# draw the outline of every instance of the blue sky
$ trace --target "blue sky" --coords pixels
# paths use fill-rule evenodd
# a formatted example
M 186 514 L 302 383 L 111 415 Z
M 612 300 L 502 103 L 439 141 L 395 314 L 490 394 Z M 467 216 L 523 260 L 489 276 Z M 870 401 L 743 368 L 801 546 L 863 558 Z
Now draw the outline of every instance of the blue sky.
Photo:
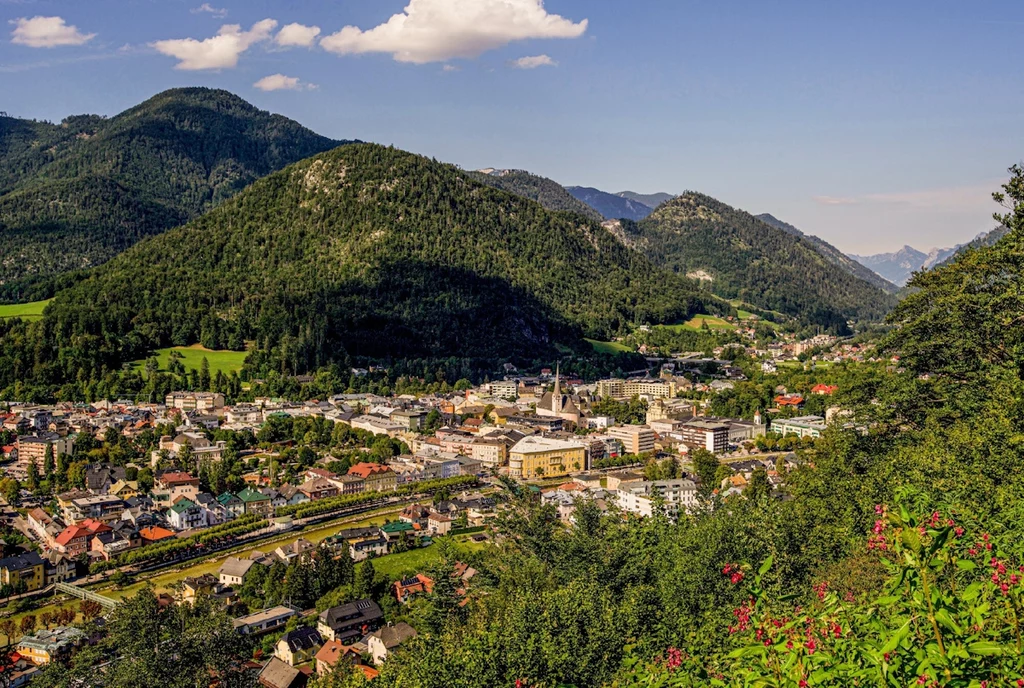
M 1024 64 L 1019 58 L 1019 38 L 1024 32 L 1024 3 L 1017 0 L 862 0 L 858 2 L 771 0 L 718 2 L 689 0 L 421 0 L 225 0 L 203 4 L 197 0 L 0 0 L 0 109 L 16 116 L 52 119 L 88 112 L 112 115 L 170 86 L 199 85 L 229 89 L 260 107 L 287 115 L 325 135 L 386 143 L 471 168 L 490 166 L 523 168 L 568 184 L 644 192 L 698 190 L 752 212 L 769 212 L 852 253 L 896 250 L 905 243 L 923 249 L 963 242 L 992 227 L 990 194 L 1006 178 L 1006 168 L 1024 158 Z

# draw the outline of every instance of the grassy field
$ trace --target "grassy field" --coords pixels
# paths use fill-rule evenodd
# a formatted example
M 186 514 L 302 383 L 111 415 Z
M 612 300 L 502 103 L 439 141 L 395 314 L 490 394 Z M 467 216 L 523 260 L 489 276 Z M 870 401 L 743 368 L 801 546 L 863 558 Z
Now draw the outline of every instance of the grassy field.
M 435 546 L 430 546 L 412 550 L 399 554 L 393 554 L 373 559 L 374 570 L 379 574 L 391 579 L 413 575 L 419 572 L 423 572 L 438 559 L 440 550 Z M 466 553 L 479 550 L 486 547 L 486 543 L 477 543 L 472 541 L 469 535 L 456 536 L 457 550 Z
M 697 315 L 685 323 L 665 326 L 671 329 L 680 330 L 680 329 L 699 330 L 705 322 L 710 329 L 718 329 L 723 330 L 730 329 L 734 329 L 736 326 L 719 317 L 708 315 Z
M 176 351 L 183 355 L 182 363 L 186 370 L 191 369 L 200 370 L 202 358 L 207 358 L 211 374 L 221 371 L 226 375 L 232 372 L 241 370 L 247 352 L 242 352 L 226 350 L 210 350 L 197 344 L 187 347 L 172 347 L 155 351 L 161 371 L 166 371 L 170 362 L 170 351 Z M 135 366 L 140 369 L 144 366 L 145 361 L 136 361 Z
M 7 318 L 19 317 L 25 320 L 37 320 L 41 318 L 43 311 L 46 306 L 52 299 L 47 300 L 18 304 L 4 305 L 0 305 L 0 319 Z
M 633 351 L 633 349 L 619 342 L 606 342 L 590 339 L 585 340 L 588 341 L 596 352 L 606 354 L 629 353 Z

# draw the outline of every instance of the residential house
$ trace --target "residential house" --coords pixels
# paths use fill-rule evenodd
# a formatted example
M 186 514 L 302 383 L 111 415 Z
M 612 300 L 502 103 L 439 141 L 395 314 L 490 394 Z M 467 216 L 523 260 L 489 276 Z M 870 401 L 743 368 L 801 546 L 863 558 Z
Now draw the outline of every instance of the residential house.
M 289 564 L 303 556 L 315 550 L 316 546 L 311 542 L 303 538 L 300 538 L 287 545 L 283 545 L 274 550 L 274 554 L 282 561 Z
M 197 504 L 187 498 L 181 497 L 166 513 L 166 517 L 168 524 L 179 531 L 196 529 L 206 527 L 207 523 L 205 510 Z
M 442 536 L 448 534 L 452 528 L 452 519 L 446 515 L 431 511 L 428 516 L 427 523 L 428 530 L 434 535 Z
M 115 482 L 108 489 L 107 494 L 114 496 L 126 501 L 132 498 L 138 497 L 140 494 L 137 481 L 129 481 L 121 479 Z
M 361 656 L 359 652 L 352 647 L 345 645 L 337 640 L 331 640 L 324 643 L 315 656 L 316 672 L 318 676 L 323 676 L 334 670 L 342 660 L 350 661 L 354 664 L 359 664 L 361 661 Z
M 244 503 L 244 514 L 255 514 L 263 516 L 267 516 L 272 515 L 273 509 L 271 499 L 267 496 L 249 486 L 237 494 L 238 499 Z
M 159 541 L 176 537 L 174 532 L 158 526 L 147 526 L 140 529 L 139 533 L 144 545 L 152 544 Z
M 232 623 L 235 630 L 243 635 L 256 634 L 284 627 L 290 618 L 299 614 L 298 610 L 288 606 L 281 605 L 276 607 L 234 619 Z
M 401 622 L 395 625 L 388 625 L 381 628 L 370 635 L 367 641 L 367 645 L 373 661 L 375 665 L 380 666 L 394 649 L 418 634 L 408 623 Z
M 172 506 L 179 497 L 183 497 L 194 503 L 199 492 L 199 479 L 186 472 L 173 471 L 162 474 L 156 478 L 153 491 L 154 502 L 159 506 L 165 508 Z
M 27 658 L 39 667 L 51 662 L 66 660 L 74 649 L 86 639 L 86 633 L 78 628 L 70 627 L 60 627 L 53 629 L 41 629 L 22 637 L 18 642 L 15 649 L 17 653 Z
M 26 518 L 30 529 L 39 539 L 43 543 L 51 549 L 54 545 L 54 541 L 57 535 L 61 532 L 54 519 L 41 508 L 36 507 L 28 511 Z
M 339 640 L 344 643 L 348 644 L 379 628 L 383 620 L 383 614 L 375 601 L 368 599 L 361 599 L 325 610 L 318 617 L 318 629 L 325 640 Z
M 226 492 L 217 497 L 217 501 L 221 504 L 228 518 L 232 519 L 245 514 L 245 503 L 237 496 L 228 492 Z
M 430 578 L 423 574 L 417 574 L 409 578 L 398 580 L 393 583 L 393 590 L 395 597 L 399 603 L 405 604 L 417 596 L 424 594 L 431 594 L 433 589 L 434 581 Z
M 45 563 L 37 552 L 28 551 L 21 554 L 11 556 L 0 559 L 0 585 L 9 586 L 15 590 L 29 592 L 40 589 L 45 586 Z
M 74 580 L 77 576 L 77 567 L 74 561 L 69 557 L 57 551 L 51 551 L 43 556 L 44 568 L 44 585 L 47 586 L 57 582 L 66 582 Z
M 255 562 L 250 559 L 239 559 L 235 557 L 229 557 L 221 566 L 219 570 L 219 581 L 221 585 L 232 587 L 241 586 Z
M 314 501 L 335 496 L 339 494 L 339 489 L 336 484 L 325 478 L 318 477 L 306 481 L 298 486 L 298 490 L 307 496 L 310 501 Z
M 72 499 L 63 511 L 64 521 L 70 523 L 89 519 L 93 519 L 105 522 L 118 521 L 125 508 L 125 502 L 117 497 L 106 495 L 90 495 L 90 496 Z
M 307 685 L 308 677 L 301 671 L 284 662 L 275 656 L 271 658 L 261 671 L 257 680 L 258 685 L 264 688 L 303 688 Z
M 325 642 L 316 628 L 302 627 L 287 633 L 280 638 L 275 647 L 274 656 L 291 666 L 295 666 L 312 660 Z
M 349 540 L 349 553 L 355 563 L 372 557 L 387 555 L 389 549 L 389 542 L 387 538 L 379 529 L 375 529 L 374 533 L 366 536 L 353 538 Z
M 284 500 L 285 505 L 290 506 L 301 504 L 310 501 L 308 496 L 300 491 L 296 486 L 286 484 L 281 486 L 279 493 Z
M 217 591 L 218 585 L 218 578 L 210 574 L 204 574 L 194 577 L 186 577 L 182 582 L 182 601 L 193 605 L 200 596 L 208 596 L 212 595 Z

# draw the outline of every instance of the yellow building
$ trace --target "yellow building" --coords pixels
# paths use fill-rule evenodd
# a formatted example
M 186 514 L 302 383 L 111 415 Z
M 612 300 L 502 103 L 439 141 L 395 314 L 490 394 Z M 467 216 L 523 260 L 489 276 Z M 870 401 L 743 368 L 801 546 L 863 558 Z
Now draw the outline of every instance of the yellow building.
M 23 554 L 0 559 L 0 585 L 10 586 L 17 591 L 33 591 L 44 587 L 44 562 L 37 552 L 27 552 Z
M 347 475 L 358 477 L 364 481 L 364 491 L 394 491 L 397 486 L 397 477 L 394 471 L 388 466 L 365 462 L 360 462 L 350 467 Z
M 72 649 L 83 641 L 86 635 L 84 631 L 73 627 L 60 627 L 52 630 L 48 629 L 42 629 L 21 638 L 16 647 L 17 652 L 39 666 L 61 659 L 66 659 L 70 654 Z
M 585 447 L 577 442 L 533 436 L 529 436 L 522 439 L 511 448 L 509 455 L 509 476 L 519 478 L 533 478 L 558 476 L 573 472 L 587 469 Z
M 109 495 L 118 497 L 123 500 L 129 499 L 139 496 L 138 485 L 137 481 L 131 481 L 119 480 L 111 486 L 108 490 Z

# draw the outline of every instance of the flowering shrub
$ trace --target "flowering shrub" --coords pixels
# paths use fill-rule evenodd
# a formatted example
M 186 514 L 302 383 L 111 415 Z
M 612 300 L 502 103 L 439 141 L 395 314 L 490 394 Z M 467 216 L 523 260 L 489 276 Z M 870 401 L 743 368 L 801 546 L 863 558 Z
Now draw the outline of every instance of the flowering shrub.
M 733 650 L 716 657 L 694 658 L 672 647 L 657 662 L 645 663 L 630 657 L 617 687 L 682 688 L 693 686 L 728 686 L 792 688 L 867 686 L 995 688 L 1024 687 L 1024 654 L 1022 650 L 1022 598 L 1024 594 L 1024 565 L 1003 552 L 991 534 L 958 522 L 952 514 L 935 511 L 915 517 L 904 508 L 890 510 L 881 506 L 866 547 L 883 561 L 890 572 L 886 595 L 869 600 L 837 595 L 826 580 L 816 583 L 807 606 L 795 606 L 793 600 L 769 600 L 761 588 L 761 578 L 773 564 L 769 557 L 751 578 L 749 565 L 727 565 L 722 572 L 735 585 L 746 585 L 747 601 L 733 611 L 734 621 L 729 629 L 737 644 Z

